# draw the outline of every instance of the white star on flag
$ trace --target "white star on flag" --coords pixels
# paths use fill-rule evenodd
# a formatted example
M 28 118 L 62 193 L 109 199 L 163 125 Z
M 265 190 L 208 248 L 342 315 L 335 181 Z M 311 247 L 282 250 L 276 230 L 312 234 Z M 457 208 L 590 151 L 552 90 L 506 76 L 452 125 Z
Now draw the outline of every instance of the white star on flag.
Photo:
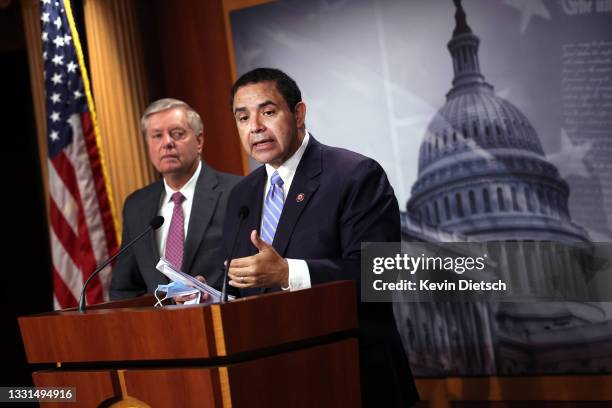
M 53 58 L 52 61 L 55 65 L 63 65 L 63 56 L 59 55 L 56 54 Z
M 71 41 L 72 37 L 70 35 L 66 34 L 65 36 L 64 34 L 64 43 L 67 44 Z
M 59 121 L 60 117 L 60 116 L 59 112 L 52 112 L 51 116 L 50 114 L 50 119 L 54 122 L 55 122 Z
M 44 23 L 46 23 L 50 22 L 50 13 L 43 13 L 41 17 L 41 21 Z
M 77 65 L 72 61 L 70 61 L 67 65 L 67 70 L 69 73 L 74 72 L 76 71 Z
M 53 41 L 53 42 L 57 48 L 65 46 L 64 45 L 64 38 L 61 36 L 57 36 Z
M 521 35 L 524 33 L 530 21 L 533 16 L 539 16 L 550 21 L 551 17 L 550 13 L 542 1 L 543 0 L 504 0 L 504 3 L 509 6 L 515 8 L 519 10 L 521 15 L 520 28 Z
M 61 19 L 60 17 L 57 17 L 55 21 L 54 20 L 53 24 L 56 25 L 57 29 L 59 29 L 60 28 L 62 24 Z
M 42 3 L 45 4 L 50 4 L 51 2 L 51 0 L 42 0 Z
M 53 103 L 55 104 L 60 102 L 61 100 L 61 95 L 58 93 L 53 93 L 50 98 Z
M 58 84 L 62 83 L 62 74 L 56 73 L 55 73 L 51 79 L 52 82 L 57 85 Z
M 43 52 L 43 60 L 46 61 L 47 59 L 47 52 L 45 52 L 47 51 Z
M 59 133 L 56 131 L 52 131 L 49 136 L 52 141 L 57 141 L 59 138 Z
M 42 33 L 42 40 L 43 42 L 47 42 L 48 40 L 48 31 L 47 33 L 46 31 Z
M 587 178 L 590 177 L 590 173 L 584 163 L 586 156 L 590 150 L 592 143 L 590 142 L 586 142 L 579 145 L 573 144 L 563 127 L 561 130 L 561 142 L 560 151 L 547 155 L 548 161 L 555 165 L 559 171 L 560 175 L 564 178 L 575 175 Z
M 74 91 L 74 98 L 77 99 L 83 96 L 83 95 L 79 90 L 75 90 L 77 91 Z

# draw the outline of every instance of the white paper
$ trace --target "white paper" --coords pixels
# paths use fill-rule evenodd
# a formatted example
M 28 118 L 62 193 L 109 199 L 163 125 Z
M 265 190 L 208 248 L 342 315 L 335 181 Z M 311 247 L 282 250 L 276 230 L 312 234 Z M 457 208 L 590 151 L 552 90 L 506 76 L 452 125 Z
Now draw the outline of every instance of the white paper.
M 211 286 L 204 283 L 185 273 L 174 268 L 168 261 L 161 257 L 156 267 L 156 268 L 172 281 L 181 283 L 185 285 L 193 287 L 197 289 L 202 293 L 208 293 L 208 299 L 202 303 L 207 304 L 219 303 L 221 300 L 221 292 Z M 233 300 L 234 296 L 228 296 L 228 300 Z

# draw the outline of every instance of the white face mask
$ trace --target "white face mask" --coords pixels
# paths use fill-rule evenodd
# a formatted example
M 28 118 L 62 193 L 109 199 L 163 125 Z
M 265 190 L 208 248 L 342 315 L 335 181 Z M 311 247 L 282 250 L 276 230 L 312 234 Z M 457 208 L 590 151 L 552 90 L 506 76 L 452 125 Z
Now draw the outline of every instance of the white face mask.
M 185 296 L 193 294 L 197 295 L 195 299 L 186 302 L 183 304 L 195 304 L 199 303 L 201 293 L 198 289 L 186 285 L 179 282 L 172 282 L 165 285 L 159 284 L 155 291 L 155 296 L 157 300 L 155 307 L 163 306 L 162 303 L 165 300 L 169 298 L 173 298 L 177 296 Z M 165 297 L 160 299 L 158 292 L 165 293 Z

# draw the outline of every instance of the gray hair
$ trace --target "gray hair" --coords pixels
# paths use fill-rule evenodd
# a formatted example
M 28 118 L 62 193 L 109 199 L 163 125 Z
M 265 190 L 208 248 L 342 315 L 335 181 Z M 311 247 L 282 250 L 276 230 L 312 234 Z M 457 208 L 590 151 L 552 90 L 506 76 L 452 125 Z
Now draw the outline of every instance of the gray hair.
M 194 132 L 197 135 L 203 132 L 203 125 L 202 120 L 199 114 L 185 102 L 177 99 L 169 98 L 164 98 L 155 101 L 146 108 L 141 118 L 141 132 L 146 138 L 146 133 L 148 122 L 148 117 L 156 113 L 170 109 L 177 108 L 182 108 L 185 110 L 188 124 Z

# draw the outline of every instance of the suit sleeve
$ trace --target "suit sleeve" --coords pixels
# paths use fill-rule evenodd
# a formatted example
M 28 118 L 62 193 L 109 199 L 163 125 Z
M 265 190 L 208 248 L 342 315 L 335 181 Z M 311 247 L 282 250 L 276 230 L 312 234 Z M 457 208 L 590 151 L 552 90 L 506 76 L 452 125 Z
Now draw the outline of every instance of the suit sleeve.
M 347 181 L 341 197 L 338 220 L 341 254 L 339 258 L 323 259 L 307 259 L 312 284 L 349 279 L 360 283 L 360 269 L 361 247 L 362 242 L 399 242 L 401 238 L 399 209 L 396 197 L 384 171 L 374 160 L 365 160 L 358 165 Z
M 146 293 L 146 285 L 142 278 L 132 247 L 130 248 L 117 258 L 115 265 L 113 267 L 109 295 L 112 300 L 131 298 L 140 296 Z M 131 220 L 129 216 L 129 198 L 124 206 L 123 217 L 122 246 L 131 241 L 132 237 L 130 229 Z

